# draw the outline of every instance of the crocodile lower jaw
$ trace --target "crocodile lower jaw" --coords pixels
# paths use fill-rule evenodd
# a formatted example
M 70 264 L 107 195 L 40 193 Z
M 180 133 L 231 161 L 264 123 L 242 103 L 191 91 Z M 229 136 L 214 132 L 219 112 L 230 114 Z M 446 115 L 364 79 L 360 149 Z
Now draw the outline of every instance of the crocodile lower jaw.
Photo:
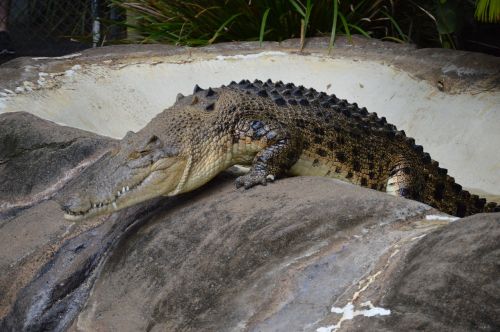
M 85 211 L 79 211 L 77 212 L 69 210 L 66 210 L 64 216 L 65 219 L 75 221 L 89 218 L 95 216 L 107 213 L 111 213 L 123 207 L 123 203 L 126 203 L 128 197 L 138 189 L 147 178 L 147 177 L 138 184 L 132 187 L 126 186 L 124 187 L 114 195 L 112 199 L 109 199 L 105 201 L 97 202 L 91 204 L 91 208 Z

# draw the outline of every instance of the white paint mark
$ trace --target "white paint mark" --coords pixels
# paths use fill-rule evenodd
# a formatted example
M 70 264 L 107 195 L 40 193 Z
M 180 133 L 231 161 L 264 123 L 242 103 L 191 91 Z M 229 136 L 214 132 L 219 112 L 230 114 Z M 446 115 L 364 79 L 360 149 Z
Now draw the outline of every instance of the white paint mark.
M 453 222 L 461 218 L 456 217 L 441 215 L 426 215 L 426 220 L 430 220 L 434 221 L 438 220 L 443 221 L 448 221 Z
M 331 313 L 342 314 L 341 318 L 337 324 L 324 327 L 321 327 L 316 330 L 318 332 L 331 332 L 335 331 L 340 328 L 343 321 L 347 320 L 351 320 L 357 316 L 361 316 L 369 317 L 390 315 L 391 311 L 387 309 L 379 307 L 375 307 L 370 300 L 359 305 L 362 307 L 367 307 L 368 309 L 355 310 L 354 305 L 350 302 L 342 308 L 336 307 L 331 307 Z
M 383 271 L 379 271 L 374 274 L 369 276 L 368 278 L 360 281 L 358 285 L 358 289 L 360 289 L 354 293 L 352 299 L 352 301 L 356 300 L 361 294 L 363 292 L 369 287 L 382 272 Z M 364 284 L 362 283 L 365 283 L 366 284 L 362 287 L 360 286 Z
M 83 55 L 80 53 L 74 53 L 76 54 L 64 55 L 66 56 L 52 57 L 35 57 L 31 59 L 35 60 L 52 59 L 57 59 L 55 60 L 64 59 L 69 59 L 77 57 Z
M 259 53 L 242 55 L 242 54 L 238 55 L 234 55 L 228 56 L 218 55 L 215 59 L 221 61 L 226 60 L 243 60 L 254 59 L 266 56 L 284 56 L 288 55 L 287 53 L 278 51 L 269 51 L 265 52 L 261 52 Z

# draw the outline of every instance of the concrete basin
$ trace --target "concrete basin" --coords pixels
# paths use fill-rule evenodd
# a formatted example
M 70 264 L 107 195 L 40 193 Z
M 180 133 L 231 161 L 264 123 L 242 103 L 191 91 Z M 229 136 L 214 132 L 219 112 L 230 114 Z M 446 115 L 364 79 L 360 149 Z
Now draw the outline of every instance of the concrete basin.
M 105 47 L 57 58 L 21 58 L 0 66 L 0 112 L 26 111 L 55 122 L 120 139 L 129 130 L 137 130 L 144 126 L 153 116 L 172 104 L 177 93 L 190 94 L 195 84 L 205 87 L 216 86 L 243 79 L 280 80 L 335 94 L 381 115 L 411 136 L 461 184 L 469 190 L 497 201 L 500 194 L 500 59 L 480 54 L 438 49 L 415 49 L 410 46 L 356 38 L 350 43 L 341 38 L 329 54 L 326 39 L 310 39 L 302 52 L 298 51 L 299 41 L 292 40 L 281 43 L 231 43 L 195 49 L 191 48 L 153 45 L 139 45 Z

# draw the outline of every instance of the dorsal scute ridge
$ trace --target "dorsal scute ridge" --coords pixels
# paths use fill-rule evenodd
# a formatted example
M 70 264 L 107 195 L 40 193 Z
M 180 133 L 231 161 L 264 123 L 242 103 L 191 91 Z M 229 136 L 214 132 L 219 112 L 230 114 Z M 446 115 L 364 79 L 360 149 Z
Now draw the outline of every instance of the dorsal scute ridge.
M 256 79 L 252 81 L 243 79 L 238 82 L 232 80 L 227 88 L 235 89 L 250 95 L 255 95 L 262 98 L 268 98 L 272 100 L 279 106 L 283 106 L 306 107 L 313 106 L 341 114 L 350 119 L 355 123 L 357 127 L 363 130 L 370 128 L 377 132 L 384 134 L 390 137 L 397 137 L 403 139 L 406 137 L 404 131 L 398 131 L 394 125 L 388 123 L 385 117 L 379 117 L 376 112 L 369 113 L 365 107 L 359 107 L 357 103 L 350 103 L 345 99 L 338 98 L 335 94 L 328 94 L 324 92 L 319 92 L 313 88 L 306 88 L 302 85 L 296 85 L 293 83 L 284 83 L 280 81 L 273 82 L 271 79 L 263 80 Z M 194 93 L 205 91 L 205 94 L 212 95 L 213 90 L 209 88 L 208 92 L 196 85 L 194 89 Z M 411 140 L 407 140 L 408 145 L 412 146 L 416 151 L 420 152 L 421 147 L 417 145 Z

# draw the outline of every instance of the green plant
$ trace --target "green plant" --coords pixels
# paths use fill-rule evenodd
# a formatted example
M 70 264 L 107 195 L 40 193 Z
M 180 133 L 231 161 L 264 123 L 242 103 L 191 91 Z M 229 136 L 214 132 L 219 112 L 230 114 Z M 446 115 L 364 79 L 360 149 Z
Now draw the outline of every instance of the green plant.
M 358 33 L 368 37 L 388 38 L 397 41 L 407 41 L 406 37 L 394 19 L 388 14 L 393 12 L 393 0 L 364 0 L 358 1 L 336 0 L 253 0 L 204 0 L 196 1 L 164 0 L 111 0 L 113 5 L 126 9 L 129 21 L 120 23 L 138 34 L 140 43 L 167 43 L 192 46 L 209 44 L 222 41 L 245 40 L 272 40 L 279 41 L 290 38 L 301 37 L 303 47 L 304 37 L 330 35 L 332 46 L 337 34 L 343 34 L 349 37 L 353 33 Z
M 475 18 L 480 21 L 487 22 L 500 22 L 500 0 L 477 0 L 475 15 Z

